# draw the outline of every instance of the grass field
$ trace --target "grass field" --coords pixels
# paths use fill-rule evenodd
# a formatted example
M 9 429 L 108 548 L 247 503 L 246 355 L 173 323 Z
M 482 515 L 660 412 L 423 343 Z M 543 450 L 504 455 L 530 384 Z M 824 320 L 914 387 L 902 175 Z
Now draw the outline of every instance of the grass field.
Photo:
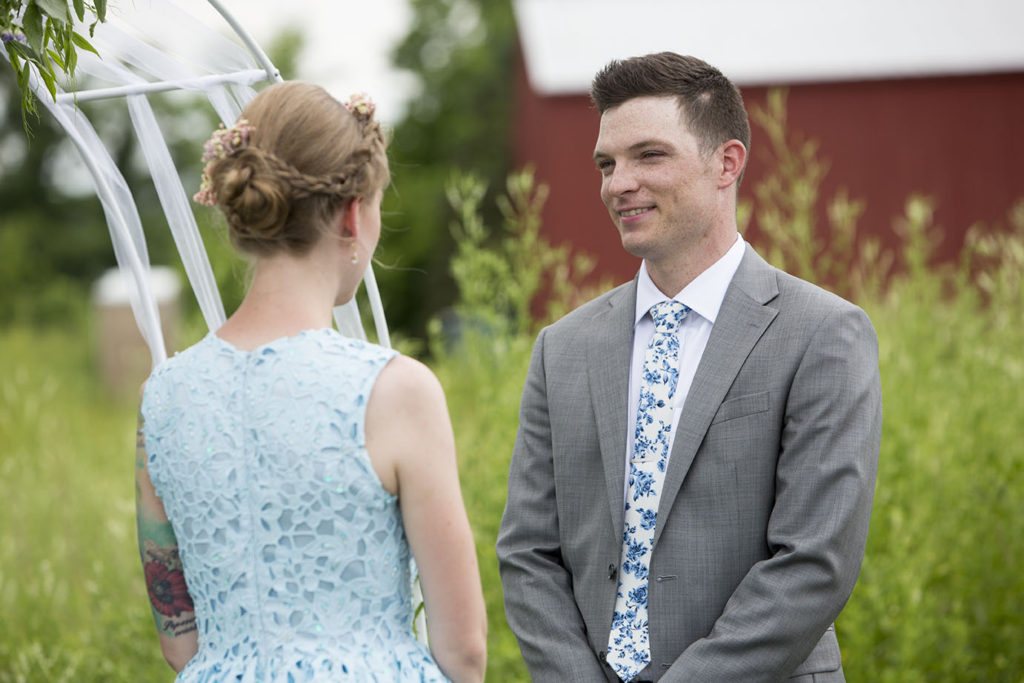
M 933 273 L 909 253 L 907 273 L 883 292 L 857 299 L 872 317 L 879 335 L 884 402 L 882 451 L 871 531 L 860 581 L 837 624 L 848 681 L 857 682 L 1024 682 L 1024 409 L 1024 219 L 1004 242 L 978 240 L 974 265 L 952 274 Z M 128 682 L 173 680 L 162 660 L 152 626 L 135 547 L 132 474 L 135 402 L 106 395 L 94 373 L 89 330 L 73 324 L 70 329 L 36 330 L 18 327 L 0 330 L 0 683 L 23 681 Z M 437 354 L 432 362 L 447 392 L 458 444 L 464 494 L 475 533 L 490 620 L 489 681 L 528 681 L 503 615 L 494 546 L 502 508 L 519 396 L 533 338 L 528 330 L 499 335 L 468 334 L 455 350 Z

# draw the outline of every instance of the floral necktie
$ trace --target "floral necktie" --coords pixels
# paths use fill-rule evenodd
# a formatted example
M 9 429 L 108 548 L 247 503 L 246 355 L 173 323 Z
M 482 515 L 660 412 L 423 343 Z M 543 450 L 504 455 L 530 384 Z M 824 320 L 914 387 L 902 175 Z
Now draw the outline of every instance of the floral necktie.
M 618 588 L 606 659 L 622 681 L 633 679 L 650 661 L 648 618 L 648 571 L 657 519 L 657 510 L 668 459 L 668 439 L 672 424 L 672 402 L 678 379 L 679 351 L 678 328 L 691 309 L 676 301 L 665 301 L 651 307 L 650 312 L 655 324 L 655 332 L 645 354 L 625 508 L 623 542 L 621 554 Z

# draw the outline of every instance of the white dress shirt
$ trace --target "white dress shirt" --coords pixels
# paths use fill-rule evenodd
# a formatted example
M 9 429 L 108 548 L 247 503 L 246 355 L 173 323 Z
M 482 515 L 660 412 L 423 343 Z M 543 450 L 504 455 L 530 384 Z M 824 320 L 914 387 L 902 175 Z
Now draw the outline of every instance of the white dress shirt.
M 678 329 L 680 348 L 680 361 L 678 382 L 672 403 L 673 417 L 668 443 L 669 455 L 674 441 L 674 434 L 683 406 L 728 287 L 742 259 L 745 248 L 745 241 L 738 236 L 736 242 L 722 257 L 693 280 L 672 298 L 692 309 Z M 634 439 L 644 356 L 656 328 L 648 310 L 654 305 L 669 299 L 652 281 L 646 269 L 645 263 L 641 263 L 638 279 L 633 347 L 629 387 L 629 403 L 626 458 L 623 495 L 625 503 Z

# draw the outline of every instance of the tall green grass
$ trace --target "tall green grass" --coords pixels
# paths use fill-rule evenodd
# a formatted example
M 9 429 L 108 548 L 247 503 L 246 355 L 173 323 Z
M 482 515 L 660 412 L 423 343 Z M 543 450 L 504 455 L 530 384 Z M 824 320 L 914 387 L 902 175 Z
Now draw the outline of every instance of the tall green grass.
M 473 524 L 489 622 L 488 679 L 496 681 L 529 681 L 517 644 L 505 621 L 498 565 L 494 549 L 507 489 L 507 474 L 518 421 L 519 399 L 538 326 L 564 312 L 564 307 L 576 298 L 586 299 L 594 292 L 581 284 L 593 265 L 586 257 L 570 261 L 567 248 L 551 246 L 540 234 L 539 215 L 547 190 L 535 186 L 530 170 L 510 175 L 505 192 L 498 199 L 504 219 L 498 231 L 484 225 L 479 209 L 487 188 L 474 176 L 455 177 L 449 185 L 449 197 L 459 221 L 453 228 L 459 246 L 450 266 L 459 290 L 456 333 L 444 335 L 438 323 L 430 329 L 433 366 L 445 388 L 457 442 L 464 499 Z M 543 316 L 534 317 L 536 296 L 545 290 L 554 294 Z
M 82 330 L 33 331 L 24 328 L 0 331 L 0 682 L 156 681 L 172 679 L 159 651 L 135 549 L 132 448 L 134 443 L 135 411 L 134 405 L 108 399 L 92 371 L 91 345 Z
M 941 267 L 930 265 L 930 245 L 938 242 L 930 200 L 913 196 L 897 223 L 906 245 L 900 254 L 882 254 L 876 242 L 854 240 L 856 211 L 843 195 L 834 201 L 831 246 L 819 238 L 760 245 L 807 279 L 836 282 L 869 312 L 878 333 L 884 404 L 884 426 L 872 526 L 859 584 L 837 623 L 848 681 L 907 683 L 922 681 L 1024 681 L 1024 574 L 1019 570 L 1024 557 L 1024 201 L 1012 210 L 1006 226 L 972 228 L 960 264 Z M 435 366 L 446 386 L 462 462 L 465 493 L 476 531 L 490 618 L 490 680 L 528 681 L 515 641 L 504 620 L 493 548 L 504 503 L 505 481 L 515 429 L 517 400 L 528 362 L 533 330 L 521 323 L 492 323 L 513 334 L 494 335 L 478 328 L 451 351 L 438 353 Z M 487 277 L 488 263 L 505 248 L 500 245 L 461 250 L 454 265 L 460 286 L 474 289 L 461 314 L 471 319 L 495 315 L 486 302 L 509 294 L 497 278 Z M 774 181 L 792 188 L 806 169 L 798 163 Z M 794 216 L 783 209 L 774 218 L 778 231 L 792 224 Z M 532 271 L 524 278 L 541 286 L 545 278 Z M 530 221 L 513 222 L 505 228 L 528 229 Z M 812 210 L 803 204 L 795 209 L 806 216 Z M 526 310 L 518 303 L 504 310 Z M 465 281 L 458 273 L 475 273 Z
M 909 211 L 910 243 L 919 251 L 904 255 L 911 272 L 892 283 L 886 295 L 865 303 L 879 333 L 884 412 L 882 447 L 871 530 L 860 581 L 837 625 L 849 678 L 858 681 L 1024 681 L 1024 572 L 1024 375 L 1024 205 L 1017 206 L 1011 232 L 971 234 L 960 270 L 943 275 L 925 269 L 928 207 L 919 205 Z
M 837 625 L 848 679 L 853 682 L 1024 681 L 1024 572 L 1024 285 L 1024 204 L 1000 230 L 974 230 L 961 265 L 944 269 L 929 268 L 928 244 L 933 242 L 929 203 L 915 198 L 902 222 L 908 249 L 893 260 L 907 265 L 882 288 L 873 270 L 887 261 L 876 255 L 849 267 L 851 292 L 871 315 L 879 336 L 884 402 L 882 453 L 869 542 L 860 580 Z M 0 330 L 0 681 L 170 681 L 174 676 L 162 661 L 148 609 L 133 536 L 132 458 L 135 405 L 106 396 L 93 372 L 87 330 Z M 502 510 L 520 392 L 538 320 L 525 318 L 531 299 L 552 276 L 558 279 L 556 316 L 572 295 L 587 296 L 579 278 L 587 264 L 573 271 L 566 258 L 541 257 L 556 251 L 536 233 L 537 196 L 527 175 L 515 177 L 507 190 L 506 224 L 492 233 L 485 228 L 452 264 L 476 290 L 459 306 L 460 335 L 445 335 L 437 325 L 430 341 L 432 364 L 446 389 L 458 443 L 463 490 L 474 530 L 489 613 L 489 681 L 527 681 L 515 640 L 505 624 L 494 546 Z M 473 181 L 463 179 L 454 201 L 481 196 Z M 498 316 L 491 305 L 500 290 L 507 299 Z M 795 258 L 792 262 L 814 270 L 818 258 Z M 465 204 L 460 229 L 476 214 Z M 530 285 L 509 288 L 509 279 Z
M 508 468 L 518 420 L 518 405 L 532 344 L 525 334 L 498 348 L 484 337 L 472 335 L 462 346 L 434 366 L 445 389 L 457 441 L 463 495 L 474 531 L 488 617 L 488 681 L 529 681 L 517 644 L 505 621 L 498 567 L 494 549 L 505 499 Z

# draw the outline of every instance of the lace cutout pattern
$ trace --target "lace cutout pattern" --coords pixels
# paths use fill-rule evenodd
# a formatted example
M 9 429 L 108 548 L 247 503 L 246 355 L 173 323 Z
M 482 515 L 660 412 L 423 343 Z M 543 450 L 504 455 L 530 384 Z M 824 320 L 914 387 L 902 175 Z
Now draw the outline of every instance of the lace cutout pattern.
M 410 556 L 396 498 L 382 487 L 365 450 L 364 420 L 367 400 L 377 376 L 395 352 L 320 329 L 272 342 L 247 353 L 212 335 L 157 367 L 147 384 L 142 406 L 149 473 L 176 533 L 190 593 L 195 603 L 200 650 L 179 677 L 178 681 L 315 681 L 349 678 L 360 681 L 446 681 L 411 629 Z

